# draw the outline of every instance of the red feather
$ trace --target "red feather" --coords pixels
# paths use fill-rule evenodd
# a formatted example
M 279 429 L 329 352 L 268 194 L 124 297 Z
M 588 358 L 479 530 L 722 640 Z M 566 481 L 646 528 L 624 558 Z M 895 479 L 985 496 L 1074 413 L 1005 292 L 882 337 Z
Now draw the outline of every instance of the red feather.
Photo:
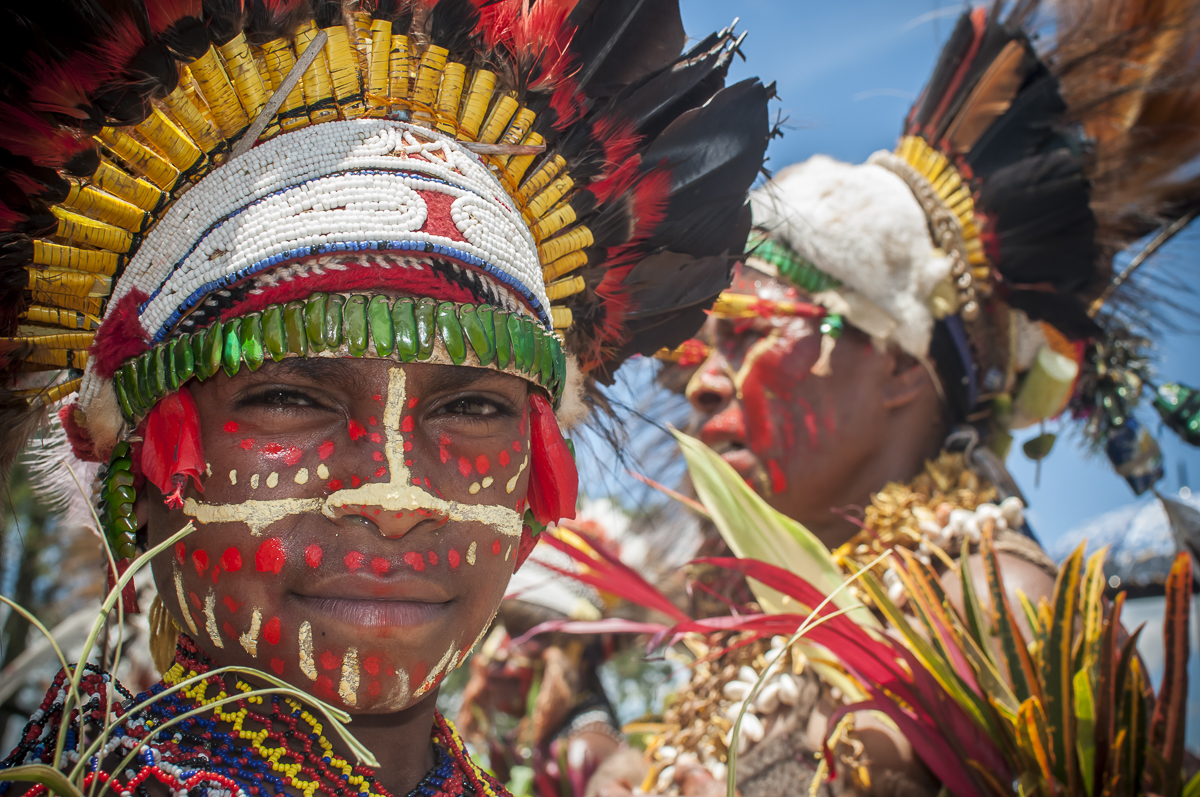
M 192 17 L 199 18 L 202 13 L 202 3 L 198 0 L 154 0 L 145 4 L 151 29 L 157 34 L 161 34 L 173 24 L 184 18 Z
M 139 320 L 139 306 L 148 298 L 146 294 L 134 289 L 119 300 L 115 307 L 111 308 L 107 316 L 98 329 L 89 353 L 90 362 L 98 375 L 109 379 L 127 360 L 144 352 L 149 348 L 149 339 Z
M 63 168 L 75 155 L 95 147 L 94 141 L 83 133 L 55 125 L 43 117 L 24 108 L 0 102 L 0 144 L 14 154 L 25 157 L 39 165 L 57 169 Z
M 536 520 L 543 525 L 575 517 L 578 488 L 578 475 L 574 459 L 562 435 L 550 403 L 541 393 L 534 393 L 529 397 L 531 433 L 530 446 L 531 465 L 528 499 Z

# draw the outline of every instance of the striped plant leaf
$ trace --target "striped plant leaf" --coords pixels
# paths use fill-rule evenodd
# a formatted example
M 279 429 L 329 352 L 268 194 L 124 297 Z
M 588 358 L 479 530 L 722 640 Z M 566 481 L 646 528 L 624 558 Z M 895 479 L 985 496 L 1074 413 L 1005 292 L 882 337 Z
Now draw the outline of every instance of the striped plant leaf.
M 1032 697 L 1021 703 L 1018 715 L 1017 735 L 1019 747 L 1033 766 L 1033 771 L 1040 776 L 1042 792 L 1054 795 L 1059 791 L 1055 783 L 1053 754 L 1045 714 L 1038 698 Z
M 1079 594 L 1079 586 L 1084 548 L 1082 543 L 1061 565 L 1055 587 L 1053 615 L 1048 626 L 1049 632 L 1042 660 L 1041 676 L 1044 705 L 1054 758 L 1054 772 L 1061 783 L 1070 784 L 1075 774 L 1075 749 L 1072 688 L 1072 646 Z
M 1120 712 L 1119 725 L 1127 740 L 1122 756 L 1117 763 L 1118 773 L 1121 783 L 1121 791 L 1117 794 L 1138 795 L 1144 771 L 1147 734 L 1147 721 L 1145 708 L 1149 691 L 1144 672 L 1136 650 L 1136 640 L 1140 635 L 1140 627 L 1126 643 L 1122 651 L 1122 662 L 1118 669 L 1120 685 L 1119 698 Z
M 982 539 L 982 552 L 988 589 L 991 597 L 993 624 L 1000 643 L 1001 652 L 1015 698 L 1023 703 L 1031 697 L 1041 698 L 1037 675 L 1025 641 L 1008 601 L 1002 576 L 1000 572 L 991 531 L 986 529 Z
M 1001 665 L 994 652 L 992 636 L 994 624 L 988 622 L 975 585 L 968 560 L 970 553 L 970 540 L 965 540 L 960 553 L 959 572 L 966 625 L 967 630 L 973 640 L 995 669 L 999 669 Z
M 1158 755 L 1163 770 L 1155 778 L 1155 791 L 1168 797 L 1177 797 L 1182 790 L 1182 770 L 1188 681 L 1187 668 L 1189 653 L 1189 612 L 1192 588 L 1192 563 L 1187 553 L 1180 552 L 1173 563 L 1166 584 L 1166 606 L 1163 629 L 1165 656 L 1163 674 L 1157 701 L 1149 727 L 1149 744 Z
M 1093 780 L 1100 794 L 1105 794 L 1111 777 L 1110 762 L 1115 761 L 1117 704 L 1116 671 L 1120 658 L 1120 652 L 1118 648 L 1117 633 L 1121 626 L 1121 616 L 1127 593 L 1121 592 L 1116 595 L 1104 626 L 1097 665 L 1095 681 L 1094 762 Z
M 1092 688 L 1092 673 L 1086 669 L 1078 669 L 1073 677 L 1074 697 L 1074 710 L 1076 721 L 1076 749 L 1081 779 L 1086 793 L 1090 797 L 1094 795 L 1094 779 L 1095 735 L 1094 730 L 1095 712 Z

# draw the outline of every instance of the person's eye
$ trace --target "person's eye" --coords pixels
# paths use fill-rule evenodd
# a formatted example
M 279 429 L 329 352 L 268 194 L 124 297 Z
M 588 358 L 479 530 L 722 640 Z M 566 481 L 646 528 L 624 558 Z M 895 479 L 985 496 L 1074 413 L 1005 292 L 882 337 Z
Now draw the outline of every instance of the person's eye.
M 308 393 L 298 389 L 279 387 L 272 387 L 257 391 L 243 398 L 238 404 L 242 407 L 313 408 L 318 408 L 323 406 L 318 400 Z
M 505 408 L 501 407 L 496 401 L 480 397 L 464 397 L 449 402 L 440 409 L 441 414 L 452 415 L 482 417 L 493 417 L 505 414 Z

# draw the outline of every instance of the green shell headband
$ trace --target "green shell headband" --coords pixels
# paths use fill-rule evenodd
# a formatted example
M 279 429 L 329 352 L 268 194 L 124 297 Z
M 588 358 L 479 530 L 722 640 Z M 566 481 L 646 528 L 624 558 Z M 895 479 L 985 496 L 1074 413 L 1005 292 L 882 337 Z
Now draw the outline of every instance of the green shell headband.
M 747 255 L 774 267 L 781 278 L 810 294 L 814 294 L 841 287 L 843 283 L 825 272 L 782 242 L 766 237 L 761 231 L 754 231 L 747 242 Z
M 269 358 L 276 361 L 345 349 L 351 357 L 391 358 L 401 362 L 440 362 L 461 366 L 472 355 L 474 364 L 524 377 L 545 389 L 557 409 L 566 381 L 566 357 L 560 340 L 530 318 L 486 305 L 396 297 L 378 294 L 317 294 L 305 300 L 269 305 L 261 311 L 218 322 L 205 329 L 158 344 L 122 366 L 112 379 L 122 413 L 132 427 L 162 399 L 191 379 L 207 380 L 222 370 L 232 377 L 244 366 L 254 372 Z

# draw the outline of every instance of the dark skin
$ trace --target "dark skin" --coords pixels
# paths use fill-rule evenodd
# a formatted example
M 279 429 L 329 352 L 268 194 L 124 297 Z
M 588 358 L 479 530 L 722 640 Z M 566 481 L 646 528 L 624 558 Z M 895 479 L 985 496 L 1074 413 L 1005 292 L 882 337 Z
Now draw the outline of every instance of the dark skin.
M 511 522 L 523 511 L 529 468 L 521 466 L 529 445 L 526 381 L 486 369 L 372 360 L 310 358 L 285 361 L 188 386 L 199 409 L 205 458 L 211 469 L 202 494 L 190 483 L 183 496 L 234 513 L 226 522 L 202 522 L 178 549 L 165 551 L 152 563 L 157 588 L 177 622 L 219 666 L 236 664 L 273 672 L 293 686 L 347 709 L 354 717 L 350 730 L 381 762 L 376 779 L 395 795 L 409 792 L 435 763 L 429 741 L 439 680 L 460 663 L 493 616 L 515 566 L 518 540 L 498 523 L 453 517 L 445 508 L 450 501 Z M 139 507 L 152 546 L 198 515 L 194 503 L 170 510 L 150 485 Z M 254 503 L 297 499 L 299 508 L 254 531 Z M 415 482 L 419 505 L 402 511 L 393 498 Z M 402 451 L 404 473 L 397 473 L 389 453 Z M 325 733 L 343 755 L 334 733 Z

